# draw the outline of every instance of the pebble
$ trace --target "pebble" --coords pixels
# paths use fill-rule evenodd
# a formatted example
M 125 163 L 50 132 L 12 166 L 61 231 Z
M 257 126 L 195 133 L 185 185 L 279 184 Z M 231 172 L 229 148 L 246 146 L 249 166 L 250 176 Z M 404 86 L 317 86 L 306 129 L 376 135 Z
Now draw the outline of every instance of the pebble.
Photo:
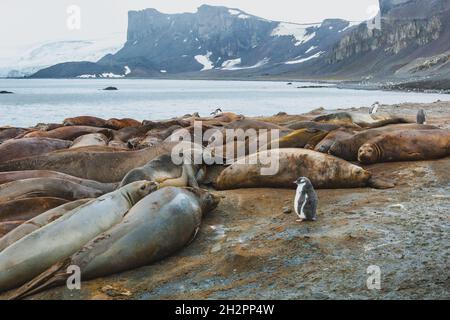
M 292 212 L 292 208 L 288 207 L 284 207 L 283 209 L 283 213 L 286 214 L 291 214 Z

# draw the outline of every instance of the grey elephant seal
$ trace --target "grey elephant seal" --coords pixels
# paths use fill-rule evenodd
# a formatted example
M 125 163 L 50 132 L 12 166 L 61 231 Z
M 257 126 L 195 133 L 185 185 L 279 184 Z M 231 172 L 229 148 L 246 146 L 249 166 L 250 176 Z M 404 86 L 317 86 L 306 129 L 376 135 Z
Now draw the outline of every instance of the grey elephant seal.
M 35 217 L 26 221 L 22 224 L 13 230 L 8 233 L 0 239 L 0 252 L 12 244 L 42 227 L 60 218 L 60 217 L 76 208 L 93 200 L 94 199 L 83 199 L 67 203 L 46 211 Z
M 120 185 L 120 186 L 124 186 L 135 181 L 145 180 L 158 182 L 163 187 L 169 186 L 184 187 L 188 186 L 193 187 L 198 187 L 198 183 L 202 176 L 203 171 L 199 172 L 201 170 L 206 170 L 201 166 L 197 166 L 192 164 L 176 165 L 174 164 L 170 155 L 163 155 L 153 160 L 144 166 L 132 170 L 125 176 Z
M 265 151 L 254 154 L 239 160 L 224 170 L 217 179 L 216 183 L 216 187 L 221 190 L 237 189 L 242 188 L 260 188 L 264 187 L 285 188 L 294 188 L 293 182 L 300 176 L 308 177 L 311 181 L 315 188 L 329 189 L 338 188 L 354 188 L 368 186 L 372 175 L 367 171 L 360 167 L 338 158 L 321 153 L 305 149 L 278 149 L 276 150 Z M 272 164 L 278 164 L 277 172 L 272 172 L 267 175 L 262 174 L 261 168 L 268 168 L 270 165 L 262 165 L 258 159 L 272 159 Z
M 104 276 L 148 265 L 169 256 L 189 244 L 196 236 L 200 227 L 203 216 L 217 207 L 219 201 L 217 197 L 204 190 L 190 188 L 186 189 L 169 187 L 161 189 L 140 201 L 132 208 L 122 222 L 92 240 L 72 256 L 57 263 L 25 285 L 14 292 L 12 298 L 20 298 L 66 282 L 67 276 L 67 266 L 76 265 L 80 267 L 83 280 Z
M 76 200 L 86 198 L 95 198 L 105 193 L 99 190 L 77 184 L 73 182 L 54 178 L 34 178 L 30 179 L 20 180 L 1 185 L 0 186 L 0 203 L 3 202 L 27 198 L 38 197 L 52 197 L 70 200 Z
M 101 133 L 92 133 L 94 134 L 90 134 L 84 135 L 79 137 L 74 140 L 72 146 L 69 148 L 75 148 L 93 146 L 107 146 L 109 141 L 108 137 Z
M 333 124 L 346 127 L 356 125 L 363 128 L 376 128 L 392 124 L 408 123 L 411 122 L 406 119 L 389 115 L 374 115 L 362 113 L 354 112 L 340 112 L 336 113 L 320 116 L 314 119 L 314 121 L 319 122 Z
M 55 263 L 70 256 L 92 239 L 119 223 L 131 208 L 144 197 L 157 189 L 156 183 L 140 181 L 132 184 L 87 203 L 69 212 L 58 219 L 26 236 L 8 247 L 0 253 L 0 292 L 14 288 L 34 278 Z

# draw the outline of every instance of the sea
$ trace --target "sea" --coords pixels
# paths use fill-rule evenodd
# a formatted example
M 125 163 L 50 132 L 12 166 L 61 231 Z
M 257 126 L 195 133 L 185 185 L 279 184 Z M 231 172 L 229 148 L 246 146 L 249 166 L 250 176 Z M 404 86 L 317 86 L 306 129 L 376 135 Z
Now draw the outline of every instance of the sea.
M 321 88 L 303 88 L 317 83 L 294 82 L 289 86 L 287 82 L 267 81 L 238 81 L 115 79 L 0 79 L 0 90 L 11 91 L 15 94 L 0 94 L 0 126 L 8 125 L 22 127 L 33 126 L 39 123 L 59 123 L 66 118 L 83 115 L 89 115 L 104 118 L 133 118 L 139 120 L 158 120 L 167 119 L 197 112 L 202 116 L 207 116 L 219 107 L 225 112 L 232 112 L 249 116 L 273 115 L 282 112 L 293 114 L 302 114 L 321 107 L 328 109 L 359 107 L 370 107 L 375 101 L 382 104 L 417 103 L 431 103 L 438 100 L 445 101 L 450 100 L 449 94 L 343 89 L 331 85 Z M 118 91 L 107 91 L 101 90 L 110 86 L 118 87 Z

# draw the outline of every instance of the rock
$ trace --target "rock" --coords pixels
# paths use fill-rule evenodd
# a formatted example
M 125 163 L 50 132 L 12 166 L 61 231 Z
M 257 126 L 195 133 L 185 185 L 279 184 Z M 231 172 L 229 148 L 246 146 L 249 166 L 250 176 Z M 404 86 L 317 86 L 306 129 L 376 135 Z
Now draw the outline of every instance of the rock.
M 284 207 L 283 210 L 283 214 L 291 214 L 292 212 L 292 208 L 290 207 Z
M 106 91 L 117 91 L 118 89 L 119 88 L 115 87 L 109 86 L 111 87 L 107 87 L 102 90 Z
M 121 288 L 114 287 L 110 285 L 107 285 L 101 288 L 101 292 L 111 297 L 116 297 L 121 296 L 128 297 L 132 295 L 132 293 L 128 290 Z
M 275 115 L 276 116 L 287 116 L 287 113 L 285 112 L 280 112 Z
M 7 91 L 0 91 L 0 94 L 13 94 L 13 92 Z

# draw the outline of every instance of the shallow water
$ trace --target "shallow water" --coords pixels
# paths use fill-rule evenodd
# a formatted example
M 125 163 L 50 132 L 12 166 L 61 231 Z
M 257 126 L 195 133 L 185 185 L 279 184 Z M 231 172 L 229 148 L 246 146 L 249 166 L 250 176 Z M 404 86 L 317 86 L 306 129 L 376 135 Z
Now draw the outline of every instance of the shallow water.
M 0 79 L 0 90 L 14 91 L 14 95 L 0 95 L 0 125 L 31 126 L 41 122 L 59 122 L 68 117 L 83 115 L 90 115 L 105 118 L 129 118 L 155 120 L 168 118 L 198 112 L 205 117 L 218 107 L 225 111 L 240 113 L 251 116 L 276 114 L 281 111 L 294 114 L 304 113 L 320 107 L 330 109 L 369 106 L 378 101 L 383 104 L 393 104 L 405 102 L 416 102 L 427 103 L 439 100 L 450 100 L 449 95 L 439 94 L 376 91 L 341 89 L 332 87 L 324 88 L 298 89 L 297 86 L 312 85 L 308 83 L 294 83 L 290 86 L 283 82 L 249 81 L 215 81 L 119 79 L 75 79 L 71 80 L 15 79 Z M 100 90 L 108 86 L 116 86 L 120 91 L 106 91 Z

